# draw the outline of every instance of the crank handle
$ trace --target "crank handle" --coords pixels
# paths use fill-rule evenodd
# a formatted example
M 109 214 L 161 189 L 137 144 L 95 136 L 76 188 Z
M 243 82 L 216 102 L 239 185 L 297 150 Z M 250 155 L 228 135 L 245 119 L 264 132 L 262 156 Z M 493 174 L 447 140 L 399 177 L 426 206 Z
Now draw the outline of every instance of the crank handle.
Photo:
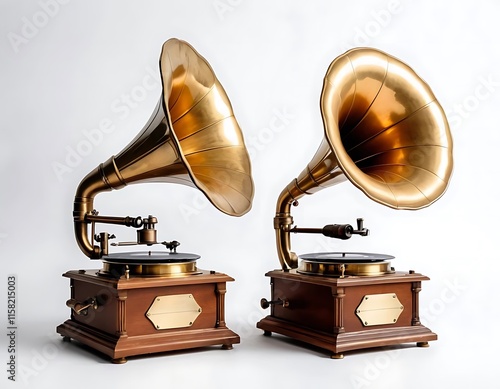
M 267 299 L 263 298 L 260 300 L 260 304 L 263 309 L 267 309 L 270 305 L 280 305 L 284 307 L 285 308 L 289 306 L 289 302 L 287 299 L 283 299 L 279 298 L 277 300 L 269 301 Z
M 86 316 L 88 313 L 88 309 L 91 308 L 95 310 L 99 307 L 95 298 L 89 298 L 83 302 L 79 302 L 75 299 L 71 299 L 67 300 L 66 305 L 73 310 L 74 314 Z

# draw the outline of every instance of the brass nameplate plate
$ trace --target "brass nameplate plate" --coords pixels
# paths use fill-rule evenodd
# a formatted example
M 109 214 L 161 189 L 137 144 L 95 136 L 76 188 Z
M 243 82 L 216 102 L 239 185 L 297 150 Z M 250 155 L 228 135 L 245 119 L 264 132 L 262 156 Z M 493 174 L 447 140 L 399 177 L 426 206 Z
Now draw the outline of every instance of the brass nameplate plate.
M 369 326 L 391 324 L 396 323 L 404 308 L 395 293 L 388 293 L 386 294 L 381 294 L 365 295 L 362 301 L 356 309 L 356 314 L 360 319 L 364 326 Z
M 187 327 L 192 326 L 195 321 L 202 311 L 202 309 L 191 294 L 182 294 L 178 295 L 157 296 L 150 307 L 146 314 L 146 316 L 153 324 L 156 329 L 160 330 Z

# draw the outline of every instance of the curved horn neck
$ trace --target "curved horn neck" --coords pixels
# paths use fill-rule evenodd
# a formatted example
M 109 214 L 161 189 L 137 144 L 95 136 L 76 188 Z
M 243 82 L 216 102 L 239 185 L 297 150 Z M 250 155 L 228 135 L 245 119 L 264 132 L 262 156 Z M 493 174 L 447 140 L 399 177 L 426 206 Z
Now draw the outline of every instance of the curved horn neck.
M 296 180 L 292 180 L 288 186 L 282 191 L 278 199 L 277 204 L 276 215 L 274 219 L 274 228 L 276 232 L 276 242 L 279 260 L 283 270 L 287 271 L 298 267 L 298 258 L 296 254 L 291 251 L 290 230 L 293 225 L 293 218 L 290 211 L 292 203 L 298 204 L 295 202 L 305 194 L 304 192 L 298 193 L 294 196 L 291 192 L 295 192 L 298 188 L 296 184 Z
M 75 236 L 78 245 L 84 254 L 90 258 L 97 259 L 102 256 L 99 246 L 94 246 L 88 236 L 88 226 L 90 223 L 87 219 L 94 209 L 94 198 L 98 193 L 114 189 L 109 183 L 106 172 L 112 166 L 116 169 L 113 156 L 108 161 L 98 166 L 83 179 L 77 189 L 75 196 L 73 213 Z M 119 179 L 119 172 L 115 170 L 112 175 Z M 125 184 L 120 185 L 125 187 Z
M 325 188 L 341 182 L 346 179 L 344 173 L 340 169 L 336 158 L 327 141 L 324 138 L 315 155 L 305 169 L 300 173 L 298 177 L 290 182 L 283 190 L 278 198 L 276 210 L 276 215 L 274 219 L 274 226 L 276 233 L 276 240 L 279 260 L 282 266 L 283 270 L 287 271 L 298 267 L 298 256 L 291 250 L 290 231 L 293 226 L 293 218 L 291 214 L 291 205 L 298 205 L 298 200 L 305 195 L 309 195 L 317 192 Z
M 172 180 L 187 185 L 192 185 L 185 167 L 180 160 L 178 152 L 170 135 L 170 131 L 167 124 L 164 111 L 160 102 L 149 121 L 137 137 L 116 156 L 111 157 L 88 174 L 81 182 L 76 191 L 73 210 L 75 237 L 79 247 L 86 256 L 93 259 L 100 259 L 103 254 L 101 247 L 92 244 L 93 237 L 89 237 L 88 226 L 96 222 L 134 226 L 129 217 L 121 218 L 102 217 L 94 215 L 94 199 L 97 194 L 115 189 L 120 189 L 131 183 L 150 181 L 159 181 L 164 180 L 164 176 L 173 176 Z
M 290 205 L 305 194 L 311 194 L 347 179 L 374 201 L 392 208 L 414 210 L 428 206 L 441 197 L 447 186 L 453 169 L 452 140 L 445 114 L 429 87 L 412 69 L 397 59 L 377 50 L 361 48 L 351 50 L 334 60 L 325 75 L 320 105 L 325 133 L 325 137 L 314 157 L 300 175 L 287 186 L 279 197 L 274 225 L 276 232 L 279 259 L 284 270 L 297 267 L 297 257 L 290 249 L 290 232 L 320 232 L 315 229 L 292 228 L 293 219 L 290 212 Z M 361 223 L 352 232 L 366 237 L 367 230 L 363 228 Z M 347 235 L 328 231 L 326 236 L 345 239 Z
M 185 42 L 175 39 L 171 39 L 163 44 L 160 60 L 160 70 L 162 89 L 160 100 L 150 120 L 138 135 L 122 151 L 94 170 L 82 181 L 75 196 L 74 215 L 76 240 L 84 253 L 91 258 L 99 258 L 107 253 L 106 235 L 99 236 L 101 248 L 93 246 L 88 236 L 88 225 L 96 222 L 137 227 L 140 219 L 99 216 L 93 212 L 93 199 L 99 192 L 122 188 L 127 184 L 154 182 L 182 184 L 201 190 L 217 209 L 231 216 L 241 216 L 250 210 L 254 192 L 250 161 L 241 130 L 235 117 L 228 97 L 207 61 Z

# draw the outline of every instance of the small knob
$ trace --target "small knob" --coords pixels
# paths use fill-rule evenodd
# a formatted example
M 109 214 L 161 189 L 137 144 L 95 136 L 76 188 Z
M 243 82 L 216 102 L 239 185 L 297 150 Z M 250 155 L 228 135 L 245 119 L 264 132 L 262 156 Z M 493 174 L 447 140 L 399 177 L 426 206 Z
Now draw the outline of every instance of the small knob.
M 260 300 L 260 304 L 263 309 L 265 309 L 269 308 L 270 305 L 281 305 L 284 307 L 288 307 L 289 305 L 289 301 L 286 299 L 282 299 L 278 298 L 277 300 L 269 301 L 267 299 L 263 298 Z
M 176 249 L 180 244 L 180 242 L 173 240 L 175 241 L 168 242 L 166 241 L 160 243 L 164 245 L 165 245 L 166 248 L 170 250 L 171 253 L 176 253 Z
M 365 228 L 364 227 L 364 222 L 363 218 L 358 218 L 357 221 L 357 230 L 352 231 L 353 234 L 357 234 L 363 236 L 368 236 L 369 234 L 369 230 Z
M 98 242 L 104 242 L 107 240 L 116 238 L 115 234 L 109 234 L 106 232 L 102 232 L 98 234 L 95 234 L 94 236 L 94 240 Z

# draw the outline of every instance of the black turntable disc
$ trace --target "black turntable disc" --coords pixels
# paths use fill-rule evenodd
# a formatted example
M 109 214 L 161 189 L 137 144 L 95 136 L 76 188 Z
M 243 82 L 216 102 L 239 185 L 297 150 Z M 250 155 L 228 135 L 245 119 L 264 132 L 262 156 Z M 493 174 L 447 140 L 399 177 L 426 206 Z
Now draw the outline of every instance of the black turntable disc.
M 312 262 L 337 263 L 365 263 L 385 261 L 394 259 L 394 257 L 390 255 L 382 254 L 369 253 L 355 252 L 325 252 L 321 253 L 312 253 L 301 255 L 298 258 Z
M 142 251 L 140 252 L 135 252 L 113 253 L 103 257 L 102 260 L 105 262 L 117 264 L 136 265 L 159 264 L 177 263 L 186 262 L 193 262 L 200 258 L 198 254 L 171 252 L 155 251 L 148 251 L 146 252 Z

